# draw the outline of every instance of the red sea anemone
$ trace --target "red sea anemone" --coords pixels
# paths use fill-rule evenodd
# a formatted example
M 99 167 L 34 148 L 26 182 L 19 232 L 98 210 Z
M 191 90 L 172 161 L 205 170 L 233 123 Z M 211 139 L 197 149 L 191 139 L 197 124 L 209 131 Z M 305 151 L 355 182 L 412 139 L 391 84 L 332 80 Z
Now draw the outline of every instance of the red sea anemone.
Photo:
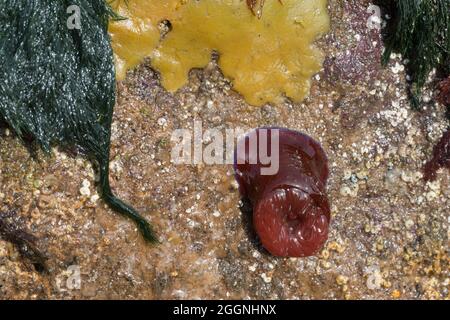
M 320 144 L 307 135 L 292 130 L 276 128 L 261 128 L 250 133 L 241 140 L 241 146 L 245 145 L 245 152 L 236 152 L 235 161 L 236 176 L 242 196 L 247 198 L 251 201 L 253 208 L 253 225 L 263 245 L 272 255 L 286 257 L 302 257 L 314 255 L 323 245 L 327 239 L 330 220 L 330 209 L 328 200 L 325 192 L 328 175 L 328 165 L 327 158 Z M 278 161 L 276 166 L 278 170 L 272 174 L 265 174 L 261 169 L 268 169 L 267 161 L 264 161 L 264 155 L 270 153 L 271 161 Z M 257 143 L 257 147 L 252 150 L 250 146 L 252 137 Z

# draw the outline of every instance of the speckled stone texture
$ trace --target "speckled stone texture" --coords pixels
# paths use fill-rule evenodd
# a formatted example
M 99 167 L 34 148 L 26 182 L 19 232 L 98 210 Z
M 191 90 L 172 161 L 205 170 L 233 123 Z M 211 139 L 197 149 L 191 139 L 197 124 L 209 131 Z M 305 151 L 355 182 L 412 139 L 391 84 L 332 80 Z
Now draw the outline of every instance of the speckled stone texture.
M 421 169 L 447 125 L 444 106 L 435 102 L 432 90 L 425 91 L 426 103 L 421 111 L 412 111 L 408 103 L 403 59 L 395 54 L 386 69 L 380 67 L 381 39 L 378 32 L 364 30 L 368 1 L 330 1 L 332 31 L 318 43 L 328 57 L 323 71 L 314 78 L 310 97 L 300 104 L 285 103 L 257 108 L 247 105 L 224 78 L 214 62 L 203 70 L 192 70 L 188 85 L 173 95 L 163 90 L 156 74 L 145 62 L 118 85 L 118 100 L 114 117 L 111 158 L 111 183 L 116 193 L 143 213 L 159 232 L 162 245 L 152 246 L 145 243 L 132 222 L 113 212 L 99 199 L 95 186 L 95 169 L 77 150 L 55 150 L 49 157 L 39 152 L 34 156 L 6 127 L 0 130 L 0 210 L 17 214 L 20 227 L 37 237 L 36 245 L 47 258 L 47 272 L 38 269 L 9 242 L 0 239 L 0 299 L 37 298 L 112 299 L 220 299 L 260 298 L 275 299 L 367 299 L 449 299 L 449 264 L 448 247 L 450 200 L 449 171 L 439 170 L 436 182 L 424 183 Z M 273 257 L 263 250 L 251 227 L 248 203 L 241 203 L 231 165 L 172 165 L 170 133 L 177 128 L 192 129 L 194 120 L 202 120 L 204 128 L 253 128 L 267 125 L 280 126 L 302 131 L 321 142 L 329 158 L 330 176 L 328 191 L 332 212 L 329 239 L 317 257 L 284 259 Z

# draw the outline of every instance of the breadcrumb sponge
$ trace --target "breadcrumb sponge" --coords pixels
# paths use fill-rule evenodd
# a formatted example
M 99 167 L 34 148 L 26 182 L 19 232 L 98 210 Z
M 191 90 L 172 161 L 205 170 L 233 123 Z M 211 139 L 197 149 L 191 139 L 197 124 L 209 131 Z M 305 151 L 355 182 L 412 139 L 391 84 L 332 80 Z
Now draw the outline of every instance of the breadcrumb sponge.
M 277 0 L 266 1 L 263 14 L 258 18 L 248 8 L 246 2 L 237 0 L 171 1 L 156 1 L 130 0 L 127 5 L 123 2 L 116 3 L 115 10 L 129 19 L 109 24 L 116 58 L 118 79 L 123 79 L 127 69 L 134 67 L 146 56 L 152 57 L 152 66 L 161 73 L 163 87 L 170 91 L 176 91 L 187 82 L 188 74 L 191 69 L 204 67 L 209 61 L 214 50 L 220 53 L 219 64 L 225 76 L 233 82 L 234 89 L 243 95 L 247 102 L 253 105 L 262 105 L 268 102 L 279 102 L 286 96 L 297 102 L 303 100 L 309 93 L 311 76 L 320 70 L 323 60 L 323 55 L 312 43 L 329 29 L 329 19 L 326 8 L 327 0 L 286 0 L 281 2 Z M 161 40 L 158 25 L 162 20 L 170 20 L 172 30 Z

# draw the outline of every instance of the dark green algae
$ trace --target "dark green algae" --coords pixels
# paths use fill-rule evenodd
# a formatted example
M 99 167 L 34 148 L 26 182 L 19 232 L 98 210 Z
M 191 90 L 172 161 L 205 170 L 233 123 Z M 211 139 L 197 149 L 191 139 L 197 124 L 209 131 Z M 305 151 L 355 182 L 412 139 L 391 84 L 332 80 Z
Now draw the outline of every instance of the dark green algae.
M 151 242 L 157 242 L 154 232 L 149 224 L 137 211 L 113 195 L 109 182 L 109 159 L 112 117 L 115 103 L 115 72 L 113 54 L 107 29 L 109 18 L 117 18 L 104 0 L 75 0 L 71 1 L 37 0 L 0 0 L 0 115 L 11 127 L 19 137 L 33 137 L 46 153 L 55 145 L 64 147 L 77 146 L 98 163 L 100 178 L 99 184 L 103 199 L 116 211 L 130 218 L 136 222 L 145 239 Z M 66 11 L 71 4 L 80 7 L 81 29 L 68 29 L 67 22 L 70 16 Z

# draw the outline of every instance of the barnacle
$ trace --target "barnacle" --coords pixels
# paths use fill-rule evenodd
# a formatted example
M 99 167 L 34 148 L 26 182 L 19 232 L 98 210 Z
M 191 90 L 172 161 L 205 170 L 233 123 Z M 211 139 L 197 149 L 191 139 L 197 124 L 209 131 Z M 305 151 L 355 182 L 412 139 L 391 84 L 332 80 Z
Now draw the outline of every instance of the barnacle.
M 203 67 L 210 61 L 211 53 L 216 50 L 220 55 L 219 64 L 224 75 L 233 82 L 234 89 L 241 93 L 250 104 L 261 105 L 267 102 L 280 102 L 284 95 L 295 101 L 301 101 L 309 94 L 311 76 L 320 70 L 323 58 L 322 54 L 313 44 L 317 37 L 327 31 L 329 26 L 329 19 L 326 8 L 327 0 L 269 0 L 264 2 L 264 13 L 259 19 L 247 7 L 247 2 L 238 0 L 166 1 L 131 0 L 126 3 L 122 1 L 113 3 L 114 7 L 120 15 L 129 19 L 110 23 L 109 31 L 113 40 L 113 48 L 115 53 L 118 79 L 124 78 L 126 70 L 136 65 L 146 56 L 151 56 L 152 66 L 160 72 L 163 86 L 170 91 L 176 91 L 186 83 L 190 69 Z M 164 38 L 160 39 L 159 22 L 169 19 L 172 29 Z

